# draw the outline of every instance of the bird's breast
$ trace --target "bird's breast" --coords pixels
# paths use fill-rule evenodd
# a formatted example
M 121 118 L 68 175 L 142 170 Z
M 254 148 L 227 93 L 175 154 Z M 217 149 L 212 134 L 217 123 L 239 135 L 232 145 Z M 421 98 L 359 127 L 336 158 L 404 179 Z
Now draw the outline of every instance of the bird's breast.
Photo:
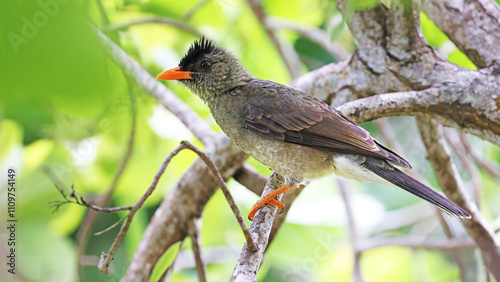
M 229 99 L 236 98 L 229 103 L 226 100 L 212 105 L 211 110 L 215 120 L 224 132 L 229 138 L 233 142 L 245 152 L 252 157 L 286 178 L 289 183 L 298 183 L 306 180 L 319 178 L 332 173 L 333 163 L 333 153 L 295 144 L 285 142 L 281 140 L 266 138 L 258 135 L 244 127 L 245 121 L 245 114 L 244 109 L 245 101 L 236 101 L 241 97 L 226 97 Z

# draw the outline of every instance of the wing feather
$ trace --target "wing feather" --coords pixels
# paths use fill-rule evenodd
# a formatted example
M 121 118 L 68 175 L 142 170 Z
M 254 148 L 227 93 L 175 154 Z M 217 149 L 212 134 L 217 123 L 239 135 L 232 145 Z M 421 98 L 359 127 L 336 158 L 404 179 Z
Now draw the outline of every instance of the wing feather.
M 406 167 L 410 167 L 408 162 L 395 153 L 381 145 L 363 128 L 340 112 L 311 96 L 297 90 L 276 83 L 271 94 L 256 95 L 248 100 L 245 106 L 245 127 L 263 137 L 281 140 L 288 142 L 319 149 L 344 153 L 350 153 L 384 159 L 396 164 Z M 268 84 L 273 82 L 266 82 L 266 87 L 270 88 Z

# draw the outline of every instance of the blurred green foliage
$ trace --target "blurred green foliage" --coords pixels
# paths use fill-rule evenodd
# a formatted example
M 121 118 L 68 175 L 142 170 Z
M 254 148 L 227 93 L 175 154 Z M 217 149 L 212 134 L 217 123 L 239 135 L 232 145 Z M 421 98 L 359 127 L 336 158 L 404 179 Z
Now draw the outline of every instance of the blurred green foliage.
M 147 225 L 157 206 L 196 157 L 182 152 L 168 168 L 156 191 L 137 215 L 114 260 L 110 275 L 101 274 L 94 265 L 101 252 L 108 250 L 117 232 L 117 228 L 98 236 L 91 236 L 83 252 L 87 264 L 77 273 L 77 235 L 86 211 L 77 205 L 64 205 L 54 214 L 47 203 L 61 199 L 55 184 L 70 194 L 70 186 L 89 201 L 108 190 L 123 158 L 135 116 L 133 152 L 108 206 L 122 206 L 134 204 L 147 188 L 164 158 L 183 138 L 203 147 L 180 123 L 139 87 L 128 82 L 122 70 L 115 65 L 95 34 L 95 27 L 106 30 L 108 23 L 119 23 L 147 16 L 167 17 L 190 25 L 235 53 L 250 72 L 261 78 L 288 84 L 290 77 L 278 53 L 245 1 L 227 0 L 205 1 L 189 18 L 184 17 L 199 1 L 119 0 L 86 1 L 42 0 L 37 1 L 1 1 L 0 7 L 0 164 L 2 181 L 8 167 L 16 169 L 17 180 L 18 256 L 18 269 L 28 281 L 117 281 L 122 277 Z M 350 280 L 353 266 L 342 204 L 334 206 L 331 213 L 305 208 L 322 198 L 340 201 L 334 181 L 327 186 L 311 185 L 295 203 L 296 215 L 291 214 L 269 250 L 259 275 L 259 281 Z M 368 281 L 455 281 L 461 276 L 447 253 L 389 247 L 366 252 L 363 257 L 361 270 Z M 183 30 L 160 24 L 143 24 L 106 32 L 111 38 L 153 75 L 176 64 L 196 36 Z M 209 262 L 207 273 L 209 281 L 228 280 L 244 238 L 221 193 L 217 192 L 204 211 L 201 238 L 206 253 L 219 252 L 222 258 Z M 348 30 L 341 21 L 332 27 L 329 19 L 340 16 L 334 3 L 326 0 L 265 1 L 262 6 L 269 15 L 330 30 L 332 39 L 338 41 L 348 50 L 356 49 Z M 356 211 L 365 236 L 381 218 L 357 201 L 361 189 L 372 207 L 382 211 L 405 207 L 419 201 L 395 189 L 373 185 L 353 184 Z M 280 38 L 290 41 L 302 60 L 304 72 L 337 60 L 310 39 L 290 31 L 279 32 Z M 433 175 L 424 158 L 423 149 L 410 135 L 417 134 L 414 127 L 408 128 L 409 119 L 392 119 L 390 123 L 403 147 L 409 151 L 407 157 L 432 184 Z M 167 86 L 219 132 L 204 104 L 176 82 L 167 82 Z M 455 45 L 422 13 L 422 30 L 430 45 L 438 49 L 445 44 Z M 494 207 L 486 213 L 491 216 L 500 214 L 497 203 L 500 197 L 495 181 L 483 174 L 484 206 Z M 257 198 L 233 180 L 228 184 L 244 214 Z M 475 150 L 490 161 L 499 162 L 500 153 L 497 147 L 472 138 Z M 97 232 L 107 228 L 127 214 L 100 215 L 90 232 Z M 445 56 L 454 63 L 472 69 L 476 67 L 454 46 Z M 194 267 L 183 267 L 173 274 L 172 281 L 191 281 L 198 278 Z M 179 246 L 173 246 L 158 266 L 155 276 L 169 265 Z M 378 1 L 348 1 L 353 11 L 373 7 Z M 404 235 L 420 226 L 398 228 L 378 236 Z M 188 239 L 179 252 L 191 257 Z M 270 174 L 267 168 L 250 159 L 261 173 Z M 372 122 L 365 126 L 377 137 L 379 132 Z M 16 281 L 4 271 L 0 275 L 1 281 Z M 4 207 L 1 214 L 4 222 L 6 216 Z M 320 220 L 329 224 L 311 224 Z M 438 229 L 433 234 L 442 235 Z

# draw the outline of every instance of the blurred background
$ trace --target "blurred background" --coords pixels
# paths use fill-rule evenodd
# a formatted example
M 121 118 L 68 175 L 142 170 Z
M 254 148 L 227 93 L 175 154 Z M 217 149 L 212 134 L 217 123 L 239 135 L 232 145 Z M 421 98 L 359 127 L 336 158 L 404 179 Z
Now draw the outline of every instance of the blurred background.
M 277 49 L 247 2 L 243 0 L 193 0 L 175 1 L 153 0 L 42 0 L 38 1 L 0 1 L 0 134 L 0 212 L 2 223 L 6 222 L 7 169 L 16 171 L 17 275 L 9 274 L 4 262 L 0 266 L 0 281 L 117 281 L 122 277 L 154 211 L 195 157 L 193 153 L 183 152 L 171 163 L 156 190 L 136 216 L 113 262 L 109 276 L 99 272 L 96 265 L 102 251 L 107 252 L 119 228 L 115 228 L 98 236 L 91 234 L 104 230 L 128 213 L 100 214 L 89 230 L 89 240 L 81 240 L 81 225 L 87 209 L 73 204 L 63 205 L 55 212 L 49 202 L 63 200 L 55 185 L 71 194 L 71 186 L 90 203 L 114 187 L 108 206 L 134 205 L 148 187 L 165 157 L 183 140 L 188 140 L 203 149 L 202 144 L 170 113 L 132 80 L 113 61 L 97 34 L 100 30 L 131 56 L 153 76 L 168 68 L 175 67 L 192 42 L 204 35 L 233 52 L 253 76 L 288 84 L 294 74 L 289 71 Z M 346 212 L 336 179 L 332 177 L 315 182 L 308 186 L 294 204 L 281 230 L 270 247 L 259 274 L 259 281 L 351 281 L 353 266 Z M 345 58 L 356 49 L 353 40 L 333 0 L 264 0 L 261 7 L 272 20 L 279 40 L 294 51 L 300 60 L 299 75 Z M 428 204 L 396 188 L 348 181 L 355 218 L 361 237 L 417 236 L 446 238 L 435 209 Z M 460 281 L 460 271 L 450 252 L 399 247 L 383 247 L 364 252 L 361 265 L 363 276 L 369 281 Z M 230 277 L 244 241 L 242 234 L 222 194 L 219 190 L 206 206 L 201 229 L 201 238 L 209 282 L 226 280 Z M 432 170 L 425 158 L 425 150 L 420 140 L 412 137 L 419 134 L 412 117 L 397 117 L 363 124 L 381 142 L 389 145 L 412 163 L 416 176 L 438 189 Z M 494 220 L 500 214 L 498 182 L 481 167 L 471 170 L 462 165 L 460 155 L 454 154 L 455 159 L 467 187 L 480 184 L 481 211 L 487 219 Z M 476 68 L 423 13 L 420 26 L 428 42 L 445 58 L 465 68 Z M 192 281 L 197 279 L 190 243 L 187 239 L 182 247 L 171 281 Z M 203 102 L 174 81 L 164 83 L 180 98 L 200 115 L 215 131 L 220 131 Z M 500 162 L 500 148 L 466 135 L 476 158 L 493 167 Z M 228 185 L 244 215 L 259 197 L 231 179 Z M 461 250 L 470 277 L 484 277 L 485 270 L 475 249 Z M 158 265 L 157 275 L 170 264 L 179 247 L 175 245 Z M 456 237 L 466 237 L 466 233 L 457 220 L 445 218 Z M 301 33 L 300 29 L 316 30 L 326 43 L 322 44 Z M 2 227 L 0 255 L 6 257 L 8 233 Z M 379 1 L 351 1 L 356 9 L 372 7 Z M 264 175 L 271 174 L 267 168 L 250 159 L 250 163 Z M 457 139 L 457 132 L 448 129 L 449 135 Z M 380 128 L 390 128 L 388 137 Z

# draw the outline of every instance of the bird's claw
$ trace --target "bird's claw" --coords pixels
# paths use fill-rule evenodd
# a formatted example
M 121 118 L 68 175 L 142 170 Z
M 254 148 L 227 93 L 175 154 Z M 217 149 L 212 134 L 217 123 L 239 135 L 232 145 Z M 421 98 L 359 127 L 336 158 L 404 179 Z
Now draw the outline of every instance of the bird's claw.
M 277 189 L 265 195 L 254 204 L 251 211 L 248 215 L 249 220 L 253 220 L 254 217 L 257 211 L 259 210 L 267 204 L 271 205 L 272 206 L 277 206 L 279 210 L 279 214 L 283 213 L 284 207 L 285 206 L 283 202 L 275 199 L 276 197 L 285 192 L 298 186 L 294 185 L 288 184 L 285 184 Z
M 280 209 L 278 209 L 277 214 L 283 214 L 284 212 L 284 207 Z
M 252 209 L 248 215 L 248 220 L 252 221 L 257 211 L 258 211 L 263 207 L 266 205 L 274 206 L 278 207 L 278 209 L 277 214 L 281 214 L 284 212 L 284 208 L 285 206 L 283 202 L 275 199 L 270 199 L 262 200 L 264 199 L 260 199 L 253 205 Z

